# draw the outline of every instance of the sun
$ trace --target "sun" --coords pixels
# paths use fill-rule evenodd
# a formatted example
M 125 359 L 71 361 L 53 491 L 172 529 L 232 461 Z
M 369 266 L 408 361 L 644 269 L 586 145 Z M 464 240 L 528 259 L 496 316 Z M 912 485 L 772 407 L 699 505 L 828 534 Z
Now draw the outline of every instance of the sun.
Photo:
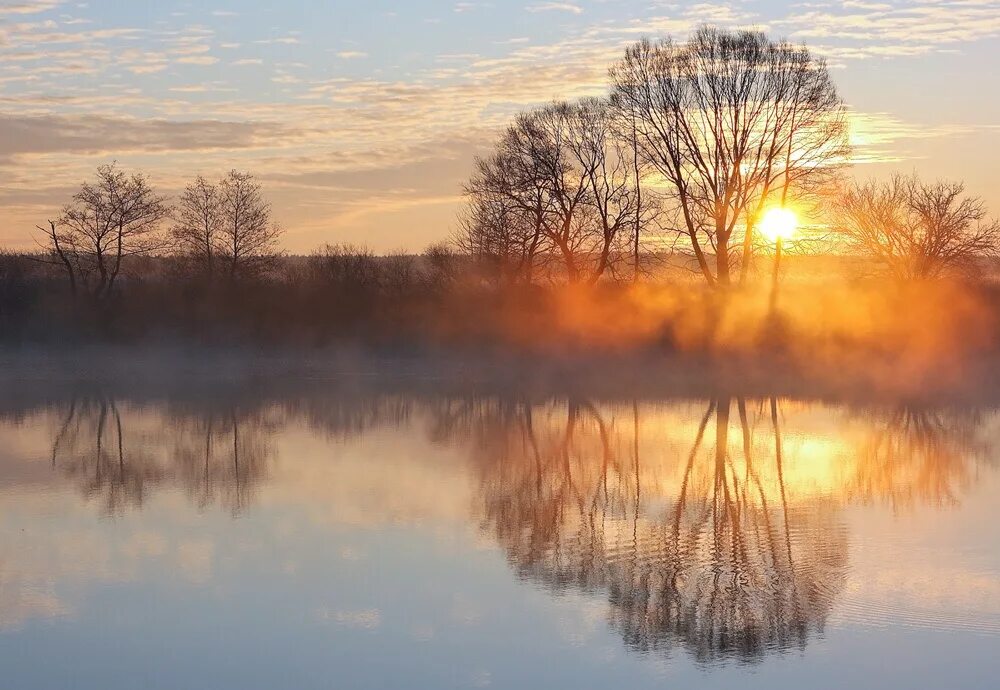
M 780 240 L 787 240 L 791 239 L 797 229 L 798 223 L 795 213 L 787 208 L 776 207 L 769 210 L 764 216 L 760 225 L 760 229 L 763 235 L 772 243 L 776 243 Z

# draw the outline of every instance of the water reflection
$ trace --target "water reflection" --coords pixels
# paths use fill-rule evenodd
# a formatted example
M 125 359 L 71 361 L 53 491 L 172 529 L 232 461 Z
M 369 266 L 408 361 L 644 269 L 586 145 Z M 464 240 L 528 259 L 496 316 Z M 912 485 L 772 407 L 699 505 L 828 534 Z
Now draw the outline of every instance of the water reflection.
M 785 483 L 777 401 L 770 401 L 769 431 L 760 434 L 761 411 L 749 412 L 746 400 L 725 398 L 710 401 L 693 428 L 663 410 L 653 414 L 656 424 L 675 425 L 688 444 L 681 456 L 658 449 L 646 458 L 640 450 L 641 408 L 633 404 L 631 425 L 617 422 L 589 401 L 570 401 L 563 416 L 549 409 L 540 425 L 538 410 L 526 405 L 497 407 L 491 424 L 479 419 L 478 430 L 485 523 L 521 575 L 557 590 L 569 587 L 605 592 L 610 606 L 609 619 L 632 650 L 668 652 L 682 646 L 704 662 L 726 657 L 752 661 L 769 651 L 804 646 L 810 635 L 822 630 L 829 608 L 843 584 L 848 538 L 834 502 L 823 495 L 789 504 Z
M 844 493 L 859 501 L 886 501 L 899 508 L 921 503 L 958 505 L 962 491 L 972 482 L 976 460 L 990 457 L 991 439 L 983 437 L 984 415 L 978 410 L 937 410 L 908 406 L 868 412 L 861 420 L 867 427 L 864 439 L 858 450 L 859 458 L 854 475 L 844 488 Z
M 127 509 L 141 507 L 148 492 L 162 486 L 183 487 L 200 509 L 218 503 L 237 516 L 252 501 L 257 485 L 266 478 L 270 456 L 268 436 L 277 427 L 267 410 L 242 410 L 235 407 L 183 411 L 176 409 L 165 411 L 134 408 L 104 396 L 72 398 L 61 417 L 51 443 L 51 463 L 53 468 L 76 484 L 84 497 L 96 501 L 107 515 L 121 514 Z
M 825 631 L 848 580 L 852 537 L 845 511 L 856 505 L 885 504 L 900 512 L 932 505 L 957 506 L 983 472 L 995 470 L 996 414 L 990 411 L 898 407 L 854 409 L 782 400 L 718 396 L 708 401 L 604 402 L 582 398 L 535 400 L 513 396 L 449 396 L 352 390 L 319 392 L 293 397 L 202 396 L 190 399 L 142 400 L 90 391 L 32 409 L 7 407 L 3 420 L 9 429 L 40 429 L 31 451 L 45 455 L 60 486 L 69 486 L 102 515 L 128 521 L 159 491 L 179 491 L 197 512 L 218 508 L 235 517 L 252 514 L 260 497 L 285 498 L 315 515 L 333 503 L 355 501 L 354 514 L 372 513 L 398 504 L 372 499 L 377 491 L 426 494 L 406 514 L 426 517 L 429 504 L 448 502 L 456 481 L 467 482 L 470 500 L 461 518 L 499 547 L 518 576 L 553 593 L 576 592 L 601 600 L 608 624 L 632 651 L 668 657 L 681 650 L 700 662 L 755 662 L 788 650 L 802 650 Z M 343 466 L 337 456 L 346 441 L 377 448 L 390 430 L 420 435 L 435 448 L 458 456 L 459 466 L 427 462 L 425 482 L 371 464 Z M 311 474 L 279 491 L 269 486 L 276 477 L 296 476 L 307 463 L 331 466 L 330 474 Z M 350 490 L 349 472 L 371 472 L 362 492 Z M 0 491 L 18 491 L 17 472 L 0 475 Z

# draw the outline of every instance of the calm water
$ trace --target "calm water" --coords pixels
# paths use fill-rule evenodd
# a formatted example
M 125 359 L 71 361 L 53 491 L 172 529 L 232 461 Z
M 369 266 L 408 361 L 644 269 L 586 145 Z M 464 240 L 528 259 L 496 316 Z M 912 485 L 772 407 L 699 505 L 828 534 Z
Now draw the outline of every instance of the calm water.
M 990 409 L 932 409 L 880 404 L 861 408 L 777 399 L 651 400 L 541 399 L 406 392 L 312 385 L 309 393 L 208 392 L 178 385 L 161 395 L 75 386 L 3 403 L 0 419 L 0 688 L 381 688 L 908 687 L 996 687 L 1000 657 L 1000 412 Z

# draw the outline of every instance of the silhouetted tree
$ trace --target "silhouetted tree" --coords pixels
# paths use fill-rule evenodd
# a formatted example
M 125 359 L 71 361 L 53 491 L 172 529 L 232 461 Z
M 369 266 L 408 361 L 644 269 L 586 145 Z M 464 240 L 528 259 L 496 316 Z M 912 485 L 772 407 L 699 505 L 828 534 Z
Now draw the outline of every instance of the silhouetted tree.
M 600 99 L 586 99 L 572 109 L 569 144 L 588 189 L 585 203 L 593 211 L 590 215 L 592 226 L 586 229 L 590 239 L 585 252 L 596 257 L 595 264 L 589 273 L 588 282 L 595 283 L 612 267 L 618 255 L 628 255 L 631 249 L 629 231 L 634 231 L 637 240 L 649 210 L 643 206 L 640 176 L 631 157 L 631 144 L 621 136 L 615 120 L 616 115 L 607 101 Z
M 617 256 L 629 253 L 628 234 L 638 216 L 641 221 L 639 178 L 630 162 L 629 145 L 616 125 L 615 114 L 603 99 L 587 99 L 577 104 L 559 103 L 521 114 L 499 139 L 492 157 L 477 160 L 477 169 L 466 188 L 467 206 L 458 245 L 476 259 L 486 258 L 493 264 L 500 282 L 531 281 L 540 260 L 550 258 L 559 264 L 569 282 L 597 282 L 612 268 Z
M 457 256 L 451 246 L 446 243 L 438 243 L 432 245 L 425 250 L 423 257 L 426 264 L 426 269 L 424 273 L 424 282 L 427 288 L 434 293 L 441 292 L 453 287 L 459 277 L 460 269 Z
M 161 222 L 169 215 L 169 208 L 164 198 L 156 194 L 142 172 L 129 174 L 111 164 L 98 167 L 96 181 L 84 183 L 64 210 L 60 221 L 49 223 L 49 230 L 43 230 L 49 249 L 66 266 L 72 289 L 78 287 L 78 278 L 96 275 L 96 283 L 91 286 L 93 297 L 102 298 L 112 293 L 126 257 L 146 254 L 164 248 L 167 244 L 160 231 Z
M 950 272 L 968 272 L 976 269 L 976 259 L 996 256 L 1000 247 L 1000 223 L 988 219 L 985 205 L 980 198 L 963 196 L 964 186 L 960 183 L 941 182 L 923 183 L 915 176 L 897 176 L 886 182 L 871 181 L 851 185 L 834 206 L 834 224 L 855 253 L 873 259 L 894 277 L 901 280 L 935 278 Z
M 263 197 L 260 184 L 252 174 L 233 170 L 220 183 L 218 192 L 221 218 L 220 249 L 228 265 L 230 279 L 255 276 L 268 267 L 278 252 L 277 243 L 282 233 L 280 227 L 273 223 L 270 204 Z
M 347 244 L 335 245 L 327 245 L 313 256 L 311 263 L 320 281 L 336 289 L 338 293 L 348 296 L 360 293 L 374 293 L 379 289 L 381 280 L 377 257 L 368 249 Z
M 848 149 L 846 114 L 824 62 L 813 57 L 806 48 L 769 40 L 764 34 L 750 31 L 731 32 L 703 26 L 685 44 L 666 39 L 659 42 L 642 41 L 628 48 L 624 57 L 612 68 L 613 101 L 634 125 L 638 149 L 644 161 L 665 179 L 683 220 L 676 230 L 688 239 L 702 274 L 710 284 L 729 285 L 733 262 L 732 239 L 744 232 L 743 263 L 749 261 L 749 237 L 755 216 L 776 196 L 784 204 L 790 194 L 809 190 L 837 164 L 844 161 Z M 715 269 L 709 265 L 708 251 L 715 252 Z
M 537 262 L 546 245 L 543 229 L 549 215 L 550 203 L 544 182 L 536 173 L 531 150 L 517 124 L 508 128 L 500 138 L 491 156 L 475 159 L 476 170 L 464 190 L 467 201 L 456 240 L 456 245 L 478 264 L 491 270 L 494 279 L 501 284 L 532 281 Z
M 178 249 L 209 279 L 213 278 L 215 265 L 214 260 L 219 253 L 223 226 L 222 201 L 219 187 L 200 175 L 186 187 L 179 198 L 175 214 L 175 222 L 173 233 Z
M 601 159 L 592 155 L 591 147 L 574 140 L 574 135 L 582 135 L 584 128 L 578 126 L 576 109 L 568 103 L 557 103 L 519 117 L 514 127 L 517 140 L 530 160 L 530 172 L 544 191 L 547 199 L 547 210 L 542 229 L 562 262 L 569 282 L 577 282 L 581 276 L 581 253 L 586 241 L 585 215 L 590 192 L 590 180 L 595 174 Z M 584 149 L 588 154 L 580 156 Z

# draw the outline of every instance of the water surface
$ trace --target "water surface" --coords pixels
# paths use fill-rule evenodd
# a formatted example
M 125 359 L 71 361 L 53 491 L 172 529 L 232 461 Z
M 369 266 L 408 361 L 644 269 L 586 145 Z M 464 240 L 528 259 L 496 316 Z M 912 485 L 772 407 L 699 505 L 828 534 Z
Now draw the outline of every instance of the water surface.
M 845 405 L 777 398 L 613 399 L 435 392 L 427 387 L 316 384 L 293 394 L 178 384 L 162 394 L 77 385 L 3 402 L 0 413 L 0 686 L 14 688 L 292 688 L 903 687 L 995 687 L 1000 639 L 1000 414 L 996 409 L 895 404 Z

